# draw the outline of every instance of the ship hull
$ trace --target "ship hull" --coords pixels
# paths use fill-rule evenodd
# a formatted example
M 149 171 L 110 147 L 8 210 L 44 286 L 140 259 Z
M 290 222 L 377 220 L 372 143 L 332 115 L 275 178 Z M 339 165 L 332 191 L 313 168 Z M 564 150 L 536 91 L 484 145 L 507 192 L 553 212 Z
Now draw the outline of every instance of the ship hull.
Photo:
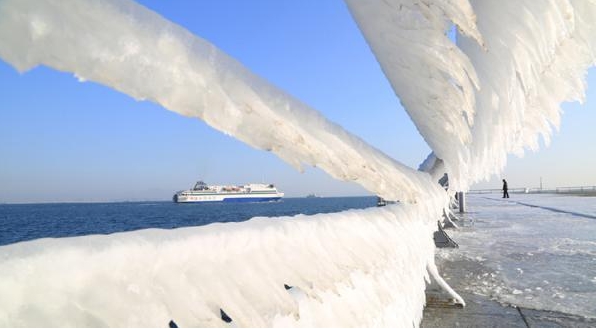
M 192 195 L 188 196 L 174 195 L 173 201 L 177 203 L 233 203 L 256 202 L 268 202 L 279 201 L 283 195 L 274 195 L 276 194 L 268 195 L 220 195 L 214 194 L 212 195 Z

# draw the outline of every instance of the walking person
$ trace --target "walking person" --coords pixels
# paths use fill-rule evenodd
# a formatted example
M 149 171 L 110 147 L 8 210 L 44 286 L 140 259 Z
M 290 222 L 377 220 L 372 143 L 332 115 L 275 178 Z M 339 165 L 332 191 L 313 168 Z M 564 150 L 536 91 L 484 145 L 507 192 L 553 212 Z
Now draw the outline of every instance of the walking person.
M 507 182 L 504 178 L 502 181 L 503 181 L 503 188 L 502 186 L 503 192 L 503 198 L 509 198 L 508 187 Z

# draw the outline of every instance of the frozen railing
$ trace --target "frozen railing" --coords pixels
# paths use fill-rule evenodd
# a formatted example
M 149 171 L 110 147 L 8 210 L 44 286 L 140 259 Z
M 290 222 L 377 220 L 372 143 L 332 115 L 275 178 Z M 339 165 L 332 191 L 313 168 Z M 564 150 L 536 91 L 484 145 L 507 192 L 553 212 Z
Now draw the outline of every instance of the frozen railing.
M 435 219 L 441 216 L 443 200 L 439 198 L 424 203 L 410 204 L 401 203 L 339 213 L 267 218 L 261 217 L 238 223 L 221 223 L 170 230 L 150 229 L 112 234 L 55 239 L 41 239 L 0 247 L 0 327 L 164 327 L 172 320 L 181 327 L 247 327 L 415 327 L 421 322 L 426 282 L 430 276 L 445 284 L 438 276 L 434 260 L 435 247 L 432 237 L 437 226 Z

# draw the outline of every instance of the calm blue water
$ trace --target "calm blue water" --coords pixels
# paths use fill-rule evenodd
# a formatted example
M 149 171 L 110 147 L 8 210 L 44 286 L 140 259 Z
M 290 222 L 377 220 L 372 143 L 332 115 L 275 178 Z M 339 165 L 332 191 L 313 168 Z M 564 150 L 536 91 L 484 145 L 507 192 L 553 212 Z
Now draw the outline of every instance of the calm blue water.
M 342 198 L 286 198 L 281 201 L 268 203 L 198 204 L 177 204 L 170 202 L 85 203 L 39 204 L 0 204 L 0 245 L 47 237 L 64 237 L 94 234 L 105 234 L 149 228 L 161 228 L 168 229 L 182 227 L 205 225 L 214 222 L 235 222 L 244 221 L 256 216 L 287 216 L 299 214 L 331 213 L 349 209 L 372 207 L 376 205 L 376 197 L 344 197 Z

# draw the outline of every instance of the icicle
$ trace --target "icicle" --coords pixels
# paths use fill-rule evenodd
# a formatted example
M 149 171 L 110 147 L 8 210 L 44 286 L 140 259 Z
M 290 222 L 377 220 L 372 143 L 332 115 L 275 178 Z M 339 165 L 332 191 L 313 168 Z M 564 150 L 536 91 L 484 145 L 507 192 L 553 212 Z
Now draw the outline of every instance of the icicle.
M 434 265 L 434 262 L 428 264 L 427 269 L 429 273 L 436 282 L 456 301 L 460 304 L 464 306 L 466 305 L 465 302 L 462 297 L 453 290 L 444 280 L 439 274 L 435 264 Z

